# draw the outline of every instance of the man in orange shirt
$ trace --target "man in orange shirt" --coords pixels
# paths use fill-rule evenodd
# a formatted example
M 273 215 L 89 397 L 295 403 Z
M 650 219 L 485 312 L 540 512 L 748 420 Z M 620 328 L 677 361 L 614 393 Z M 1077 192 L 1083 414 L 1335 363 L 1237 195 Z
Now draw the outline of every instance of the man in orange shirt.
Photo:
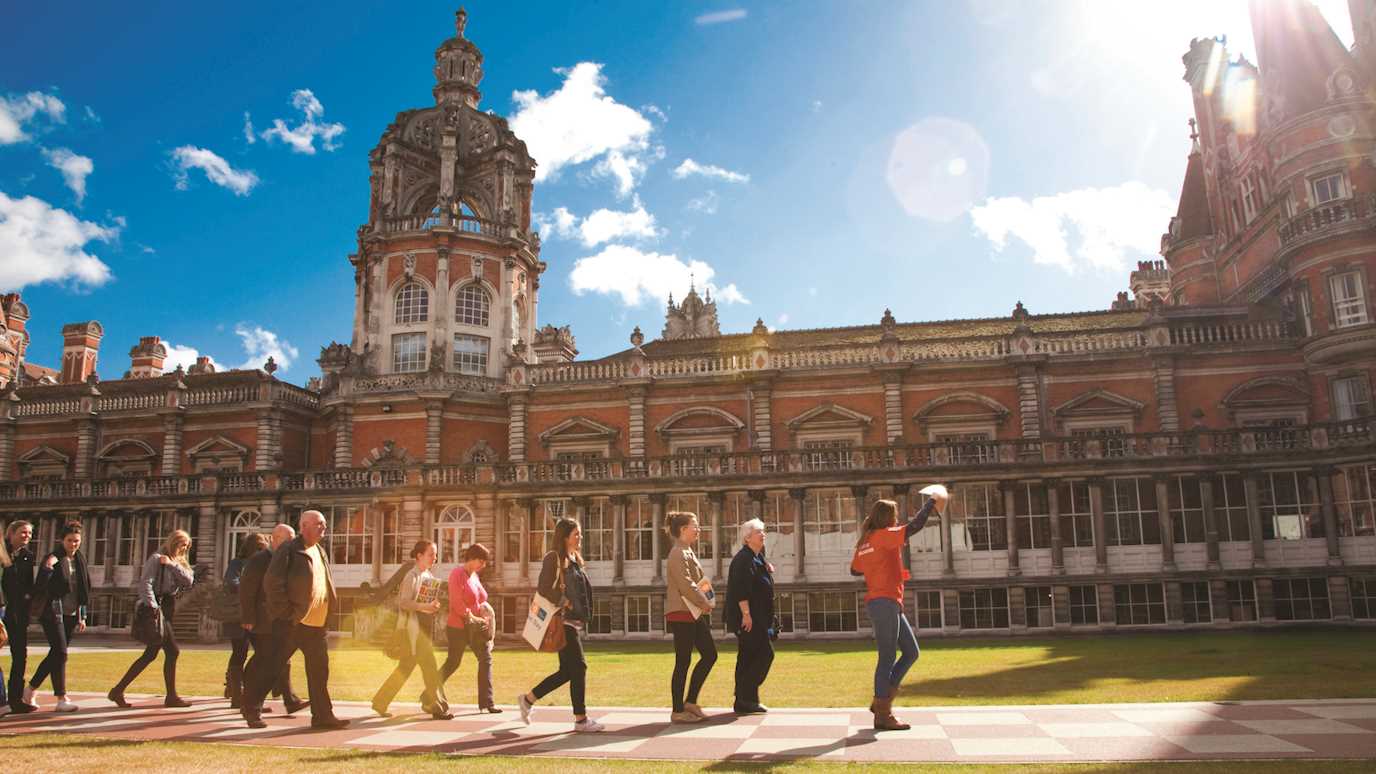
M 910 726 L 899 721 L 892 713 L 892 704 L 903 678 L 920 654 L 913 630 L 903 613 L 904 582 L 909 576 L 902 563 L 902 547 L 911 536 L 921 530 L 934 510 L 942 509 L 946 501 L 945 491 L 936 491 L 913 518 L 905 523 L 898 523 L 898 506 L 894 500 L 879 500 L 873 506 L 863 525 L 851 565 L 851 574 L 864 576 L 867 590 L 865 602 L 875 634 L 878 656 L 874 678 L 874 700 L 870 708 L 874 716 L 874 728 L 878 730 L 907 730 Z

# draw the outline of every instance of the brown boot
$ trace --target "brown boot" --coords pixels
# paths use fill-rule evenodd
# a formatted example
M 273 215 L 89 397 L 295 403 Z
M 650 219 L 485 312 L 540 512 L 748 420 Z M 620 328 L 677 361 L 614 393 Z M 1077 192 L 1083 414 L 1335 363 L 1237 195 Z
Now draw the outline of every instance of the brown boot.
M 900 721 L 892 714 L 892 705 L 893 699 L 889 697 L 876 699 L 874 703 L 874 730 L 908 730 L 911 726 Z

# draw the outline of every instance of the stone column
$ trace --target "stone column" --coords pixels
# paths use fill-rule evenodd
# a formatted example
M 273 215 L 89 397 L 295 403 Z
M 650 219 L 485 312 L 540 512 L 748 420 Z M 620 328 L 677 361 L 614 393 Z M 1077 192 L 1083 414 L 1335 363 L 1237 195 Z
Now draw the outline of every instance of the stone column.
M 1259 481 L 1257 473 L 1249 471 L 1244 473 L 1243 481 L 1246 499 L 1246 505 L 1251 536 L 1252 564 L 1254 568 L 1266 567 L 1265 546 L 1259 497 Z
M 646 454 L 646 402 L 647 388 L 643 385 L 633 385 L 626 388 L 626 396 L 628 404 L 628 455 L 633 458 L 643 458 Z
M 1053 574 L 1060 575 L 1065 574 L 1064 559 L 1064 542 L 1059 519 L 1059 489 L 1055 481 L 1040 482 L 1046 489 L 1050 524 L 1051 551 Z
M 998 485 L 1002 495 L 1005 523 L 1007 547 L 1007 576 L 1017 576 L 1021 575 L 1016 519 L 1016 482 L 1002 480 Z
M 789 494 L 793 507 L 793 515 L 795 559 L 795 582 L 804 582 L 806 578 L 806 565 L 805 558 L 806 548 L 804 528 L 804 506 L 807 490 L 801 488 L 789 489 Z
M 754 440 L 753 449 L 760 451 L 772 451 L 772 385 L 767 381 L 758 381 L 751 384 L 749 388 L 751 395 L 751 406 L 753 415 L 751 428 L 754 433 Z
M 1172 572 L 1176 570 L 1173 527 L 1170 511 L 1170 477 L 1165 475 L 1154 475 L 1153 480 L 1157 505 L 1157 515 L 1161 537 L 1161 548 L 1162 568 L 1164 572 Z
M 902 389 L 904 372 L 908 366 L 904 365 L 899 369 L 886 369 L 880 372 L 884 387 L 885 409 L 885 440 L 888 445 L 901 444 L 904 436 L 904 425 L 902 407 Z
M 164 476 L 175 476 L 180 474 L 181 470 L 182 437 L 183 429 L 183 415 L 179 413 L 164 415 L 163 424 L 164 432 L 160 474 Z
M 117 557 L 118 542 L 122 525 L 121 511 L 106 511 L 103 517 L 105 521 L 104 527 L 107 538 L 104 559 L 105 574 L 103 586 L 113 587 L 115 583 L 115 572 Z
M 1205 528 L 1207 565 L 1206 570 L 1218 570 L 1220 566 L 1219 534 L 1213 484 L 1217 479 L 1217 475 L 1207 471 L 1199 476 L 1199 480 L 1201 503 Z
M 334 468 L 350 468 L 354 466 L 353 459 L 352 428 L 352 407 L 345 404 L 335 405 L 334 427 L 335 431 Z
M 429 465 L 438 465 L 441 460 L 441 444 L 442 414 L 444 402 L 442 399 L 430 399 L 425 401 L 426 424 L 425 463 Z
M 530 524 L 533 518 L 534 501 L 529 498 L 523 498 L 517 501 L 517 506 L 520 517 L 519 558 L 520 576 L 523 581 L 530 582 Z
M 1021 365 L 1017 367 L 1017 380 L 1021 436 L 1026 439 L 1040 438 L 1042 425 L 1041 418 L 1042 414 L 1038 370 L 1035 365 Z
M 77 440 L 77 452 L 73 472 L 75 478 L 87 478 L 93 475 L 93 459 L 95 452 L 95 417 L 82 417 L 76 420 Z
M 952 502 L 948 501 L 945 506 L 944 513 L 940 515 L 941 542 L 943 558 L 943 569 L 942 574 L 944 578 L 954 578 L 956 573 L 954 569 L 953 528 Z M 958 616 L 955 620 L 959 621 Z
M 711 492 L 706 496 L 711 510 L 710 519 L 713 544 L 714 571 L 713 578 L 718 580 L 723 578 L 724 554 L 723 546 L 727 544 L 721 533 L 722 525 L 722 512 L 724 500 L 724 492 Z
M 665 495 L 656 493 L 650 496 L 652 508 L 652 520 L 651 527 L 652 549 L 654 556 L 654 581 L 655 585 L 661 585 L 663 580 L 663 571 L 662 542 L 664 538 L 663 529 L 664 510 L 666 499 Z
M 270 409 L 258 409 L 257 414 L 253 470 L 258 471 L 269 470 L 275 467 L 271 417 Z
M 450 249 L 444 246 L 437 246 L 435 250 L 436 258 L 436 280 L 431 307 L 432 345 L 439 344 L 448 358 L 440 370 L 445 371 L 451 370 L 453 361 L 452 349 L 452 338 L 449 334 L 449 326 L 454 317 L 454 309 L 450 299 L 450 290 L 451 284 L 449 275 Z M 443 170 L 452 173 L 452 168 Z M 446 198 L 452 194 L 442 194 Z
M 200 504 L 198 508 L 198 518 L 201 524 L 210 526 L 209 532 L 204 528 L 199 530 L 199 541 L 203 543 L 210 539 L 209 551 L 205 550 L 206 546 L 200 546 L 199 555 L 208 558 L 213 570 L 212 576 L 217 584 L 222 580 L 224 570 L 230 558 L 236 555 L 238 547 L 231 542 L 222 516 L 213 502 Z M 114 563 L 107 563 L 107 568 L 112 569 Z M 107 535 L 111 531 L 107 520 Z
M 1332 482 L 1332 478 L 1337 469 L 1331 466 L 1316 466 L 1312 472 L 1318 486 L 1319 500 L 1328 555 L 1327 566 L 1338 567 L 1344 564 L 1341 556 L 1335 500 Z
M 609 500 L 613 510 L 613 580 L 615 584 L 624 584 L 625 540 L 627 498 L 623 495 L 613 495 Z
M 1155 356 L 1153 360 L 1153 377 L 1156 400 L 1156 408 L 1160 424 L 1160 429 L 1164 432 L 1178 432 L 1180 429 L 1174 382 L 1174 364 L 1172 356 Z
M 515 391 L 507 393 L 508 409 L 508 460 L 512 462 L 525 462 L 526 456 L 526 422 L 528 391 Z
M 1106 533 L 1106 519 L 1103 504 L 1103 486 L 1104 480 L 1100 478 L 1093 478 L 1088 480 L 1090 503 L 1094 526 L 1094 537 L 1096 556 L 1096 572 L 1102 574 L 1108 572 Z

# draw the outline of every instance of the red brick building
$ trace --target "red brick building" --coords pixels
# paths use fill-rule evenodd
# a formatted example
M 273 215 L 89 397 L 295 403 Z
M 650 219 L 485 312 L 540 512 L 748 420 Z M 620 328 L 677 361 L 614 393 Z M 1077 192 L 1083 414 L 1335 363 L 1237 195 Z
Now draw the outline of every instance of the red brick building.
M 840 636 L 868 629 L 847 564 L 863 509 L 882 496 L 915 506 L 915 486 L 939 479 L 954 488 L 948 515 L 912 539 L 908 608 L 923 635 L 1149 627 L 1212 627 L 1306 621 L 1376 623 L 1376 465 L 1370 384 L 1376 361 L 1376 111 L 1376 13 L 1370 3 L 1353 3 L 1357 45 L 1349 52 L 1307 1 L 1288 0 L 1258 6 L 1258 64 L 1230 58 L 1220 40 L 1194 40 L 1184 59 L 1197 125 L 1178 210 L 1161 242 L 1164 261 L 1143 261 L 1109 311 L 1037 316 L 1018 303 L 1006 318 L 905 323 L 876 308 L 874 326 L 721 334 L 710 295 L 669 304 L 662 336 L 599 360 L 579 361 L 571 331 L 535 322 L 543 264 L 530 210 L 535 162 L 502 118 L 478 110 L 483 55 L 462 31 L 437 49 L 433 106 L 399 113 L 370 155 L 368 221 L 357 230 L 355 322 L 350 342 L 321 349 L 322 380 L 303 390 L 260 370 L 214 373 L 208 363 L 166 374 L 166 350 L 155 336 L 136 343 L 126 379 L 98 382 L 92 377 L 104 333 L 96 321 L 65 326 L 60 371 L 26 364 L 29 311 L 16 294 L 4 297 L 0 353 L 0 519 L 33 519 L 45 547 L 62 519 L 82 518 L 97 592 L 96 626 L 126 627 L 139 561 L 178 525 L 196 535 L 196 563 L 217 578 L 238 540 L 315 506 L 330 516 L 329 544 L 344 601 L 331 626 L 352 632 L 359 590 L 389 578 L 421 535 L 437 539 L 446 568 L 475 539 L 495 548 L 488 579 L 507 634 L 517 630 L 556 516 L 576 515 L 599 596 L 592 632 L 616 638 L 661 634 L 663 513 L 693 509 L 705 524 L 698 553 L 719 580 L 743 519 L 762 517 L 779 576 L 785 636 Z M 198 626 L 196 605 L 181 605 L 182 626 Z

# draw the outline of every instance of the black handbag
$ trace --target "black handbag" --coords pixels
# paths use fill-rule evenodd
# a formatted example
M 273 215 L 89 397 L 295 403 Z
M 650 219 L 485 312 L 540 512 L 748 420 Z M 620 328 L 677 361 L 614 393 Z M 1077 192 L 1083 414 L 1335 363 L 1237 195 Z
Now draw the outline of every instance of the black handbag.
M 242 609 L 238 591 L 228 585 L 222 585 L 220 591 L 212 599 L 206 613 L 209 618 L 226 623 L 240 623 L 242 619 Z
M 145 604 L 141 601 L 135 606 L 133 623 L 131 627 L 131 637 L 147 647 L 156 647 L 162 645 L 164 639 L 166 623 L 161 607 L 152 607 Z M 159 569 L 156 587 L 154 591 L 155 600 L 162 587 L 162 581 L 165 570 L 165 566 Z

